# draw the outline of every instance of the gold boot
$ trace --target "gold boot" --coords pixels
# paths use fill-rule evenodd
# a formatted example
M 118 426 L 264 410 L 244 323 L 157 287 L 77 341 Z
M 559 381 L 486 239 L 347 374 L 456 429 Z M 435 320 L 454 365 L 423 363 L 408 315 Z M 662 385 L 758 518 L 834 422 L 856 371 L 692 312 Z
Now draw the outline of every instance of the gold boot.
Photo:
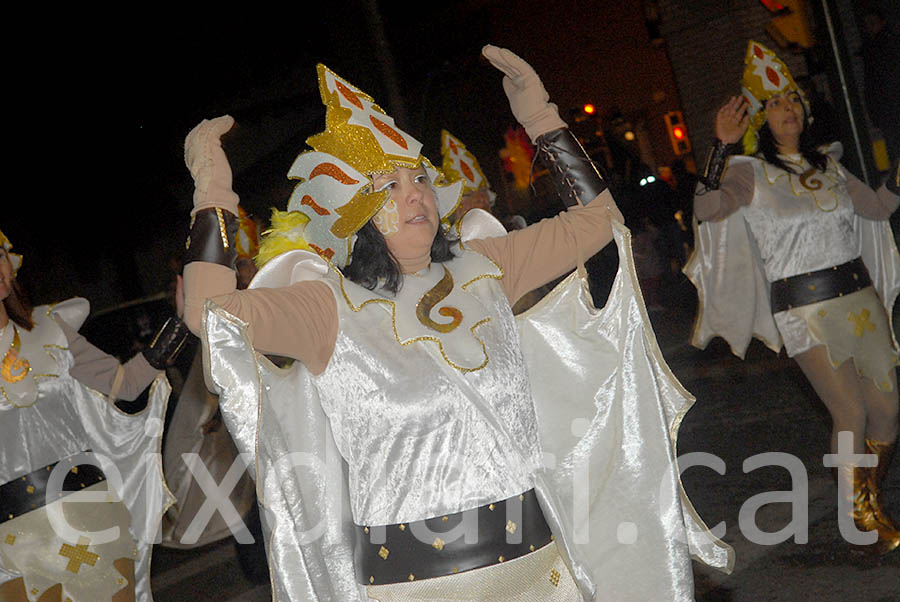
M 870 492 L 872 510 L 876 520 L 893 532 L 900 532 L 900 528 L 882 508 L 879 498 L 882 484 L 889 468 L 894 449 L 894 444 L 870 439 L 866 439 L 867 452 L 877 456 L 878 462 L 877 466 L 872 468 L 866 468 L 869 477 L 868 488 Z
M 891 520 L 882 509 L 878 497 L 878 489 L 876 484 L 877 467 L 861 467 L 843 466 L 839 468 L 839 473 L 848 485 L 852 484 L 852 517 L 858 531 L 876 531 L 879 537 L 873 544 L 857 547 L 866 553 L 875 554 L 886 554 L 900 546 L 900 533 Z
M 838 493 L 845 492 L 849 499 L 843 500 L 839 497 L 838 512 L 847 512 L 852 520 L 857 530 L 861 532 L 876 531 L 878 538 L 871 544 L 866 545 L 852 544 L 853 549 L 870 554 L 885 554 L 890 552 L 900 545 L 900 534 L 896 529 L 892 529 L 877 520 L 871 504 L 872 497 L 868 482 L 871 469 L 842 465 L 835 468 L 835 476 L 838 481 Z

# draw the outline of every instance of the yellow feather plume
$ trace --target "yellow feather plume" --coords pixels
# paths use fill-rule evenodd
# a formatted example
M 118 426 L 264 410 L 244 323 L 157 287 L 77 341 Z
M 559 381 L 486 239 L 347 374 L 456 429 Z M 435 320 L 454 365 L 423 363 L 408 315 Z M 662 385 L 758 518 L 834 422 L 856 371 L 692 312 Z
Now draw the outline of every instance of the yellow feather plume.
M 304 214 L 296 211 L 289 212 L 272 209 L 271 227 L 263 233 L 260 244 L 259 251 L 255 258 L 256 265 L 260 268 L 269 261 L 286 252 L 293 250 L 313 250 L 304 238 L 304 230 L 310 219 Z

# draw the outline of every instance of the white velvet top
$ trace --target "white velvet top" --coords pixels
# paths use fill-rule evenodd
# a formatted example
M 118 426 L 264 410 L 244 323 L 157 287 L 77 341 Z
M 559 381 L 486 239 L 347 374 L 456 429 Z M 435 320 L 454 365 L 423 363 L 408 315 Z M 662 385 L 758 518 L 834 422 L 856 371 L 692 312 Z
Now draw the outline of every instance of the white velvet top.
M 859 237 L 853 226 L 854 206 L 847 189 L 847 179 L 838 163 L 829 157 L 826 172 L 814 171 L 809 176 L 793 174 L 762 161 L 752 161 L 757 182 L 768 182 L 769 186 L 755 186 L 752 202 L 745 208 L 744 215 L 759 249 L 768 282 L 791 276 L 842 264 L 859 256 Z M 800 155 L 783 157 L 787 161 L 798 166 L 798 171 L 805 172 L 812 167 Z
M 329 280 L 335 287 L 341 323 L 332 358 L 324 372 L 316 378 L 322 405 L 329 418 L 338 448 L 349 466 L 349 492 L 354 521 L 364 526 L 402 523 L 457 512 L 511 497 L 534 487 L 531 476 L 539 464 L 540 453 L 534 404 L 512 311 L 497 278 L 501 270 L 484 256 L 470 250 L 449 261 L 408 277 L 398 295 L 367 290 L 346 280 Z M 449 333 L 439 333 L 422 325 L 416 317 L 418 301 L 448 273 L 454 278 L 453 292 L 439 305 L 458 309 L 462 321 Z M 435 308 L 430 317 L 441 323 L 452 322 Z

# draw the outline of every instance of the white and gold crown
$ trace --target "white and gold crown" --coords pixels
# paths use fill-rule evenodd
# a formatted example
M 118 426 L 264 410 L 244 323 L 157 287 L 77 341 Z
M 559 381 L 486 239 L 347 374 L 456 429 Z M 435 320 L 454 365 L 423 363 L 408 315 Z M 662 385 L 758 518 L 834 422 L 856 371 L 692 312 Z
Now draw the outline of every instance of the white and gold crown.
M 449 182 L 461 181 L 463 186 L 463 194 L 483 190 L 488 193 L 491 206 L 493 206 L 497 195 L 492 191 L 476 157 L 472 154 L 460 140 L 446 130 L 441 131 L 442 171 Z
M 298 248 L 312 249 L 340 269 L 349 263 L 358 230 L 378 212 L 389 197 L 389 191 L 372 192 L 372 178 L 402 168 L 424 167 L 436 192 L 438 210 L 443 220 L 454 211 L 459 201 L 462 184 L 450 183 L 421 153 L 421 143 L 395 125 L 393 120 L 371 98 L 320 63 L 317 67 L 320 94 L 326 109 L 326 129 L 305 141 L 314 150 L 301 153 L 289 168 L 288 177 L 299 182 L 291 195 L 286 212 L 274 212 L 272 228 L 264 235 L 257 263 L 262 264 L 285 251 Z
M 12 267 L 13 278 L 22 264 L 23 258 L 21 255 L 11 252 L 10 250 L 13 246 L 10 240 L 0 230 L 0 244 L 7 253 Z
M 751 39 L 748 44 L 744 62 L 745 66 L 741 83 L 743 97 L 747 100 L 750 119 L 749 126 L 744 136 L 744 147 L 747 154 L 755 154 L 757 147 L 758 131 L 766 121 L 765 104 L 771 97 L 793 91 L 798 92 L 806 108 L 807 119 L 810 118 L 808 102 L 803 91 L 794 81 L 787 66 L 769 49 Z

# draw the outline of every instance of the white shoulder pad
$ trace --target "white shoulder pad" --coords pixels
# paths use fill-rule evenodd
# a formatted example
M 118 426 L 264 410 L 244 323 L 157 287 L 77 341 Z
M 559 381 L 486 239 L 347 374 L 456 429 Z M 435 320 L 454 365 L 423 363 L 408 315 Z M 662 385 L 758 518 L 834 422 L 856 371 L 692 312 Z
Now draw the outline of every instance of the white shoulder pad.
M 829 144 L 820 146 L 818 150 L 822 153 L 827 155 L 836 161 L 840 161 L 842 157 L 843 153 L 843 146 L 840 141 L 836 141 Z
M 305 250 L 293 250 L 280 255 L 270 261 L 258 271 L 249 285 L 249 289 L 262 288 L 276 288 L 289 286 L 297 282 L 308 280 L 317 280 L 327 275 L 330 269 L 328 263 L 316 254 Z
M 507 234 L 507 232 L 503 225 L 490 213 L 482 209 L 475 208 L 466 212 L 460 222 L 458 232 L 462 241 L 466 242 L 470 240 L 503 236 Z
M 735 165 L 743 163 L 762 162 L 763 160 L 759 157 L 752 155 L 738 154 L 740 155 L 731 155 L 727 158 L 727 162 L 726 166 Z
M 56 304 L 49 307 L 49 313 L 57 315 L 71 327 L 76 331 L 80 329 L 90 312 L 90 305 L 88 300 L 80 297 L 75 297 Z

